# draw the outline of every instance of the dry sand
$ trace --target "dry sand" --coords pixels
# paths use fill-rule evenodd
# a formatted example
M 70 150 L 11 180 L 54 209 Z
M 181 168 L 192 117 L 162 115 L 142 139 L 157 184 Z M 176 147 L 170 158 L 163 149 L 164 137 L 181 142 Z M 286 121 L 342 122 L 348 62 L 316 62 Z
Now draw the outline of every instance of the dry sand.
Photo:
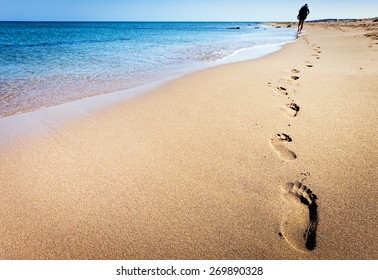
M 0 176 L 0 259 L 378 259 L 377 218 L 378 114 L 377 41 L 374 36 L 365 37 L 367 26 L 358 23 L 305 24 L 308 33 L 278 52 L 257 60 L 227 65 L 195 73 L 170 82 L 145 95 L 99 110 L 84 110 L 75 117 L 63 121 L 58 118 L 51 120 L 46 110 L 0 119 L 1 150 Z M 49 109 L 64 115 L 59 106 Z M 367 23 L 373 31 L 375 27 L 371 21 Z

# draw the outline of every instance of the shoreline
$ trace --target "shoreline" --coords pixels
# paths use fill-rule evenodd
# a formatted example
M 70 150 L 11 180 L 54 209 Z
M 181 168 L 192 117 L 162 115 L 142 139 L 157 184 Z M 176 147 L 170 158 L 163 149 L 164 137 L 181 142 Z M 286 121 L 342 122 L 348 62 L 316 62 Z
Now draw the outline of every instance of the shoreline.
M 289 42 L 258 46 L 251 47 L 247 49 L 241 50 L 219 61 L 215 61 L 210 65 L 206 67 L 197 69 L 189 69 L 184 73 L 179 74 L 161 79 L 145 84 L 122 90 L 100 94 L 69 101 L 63 103 L 3 116 L 0 117 L 0 139 L 2 139 L 0 146 L 0 151 L 15 143 L 34 137 L 45 134 L 53 127 L 57 127 L 84 117 L 101 112 L 120 102 L 126 102 L 133 99 L 150 93 L 171 82 L 199 72 L 236 63 L 241 63 L 256 60 L 280 51 L 287 44 L 295 43 L 297 39 Z M 26 129 L 32 123 L 34 131 Z
M 30 113 L 48 108 L 64 105 L 71 103 L 79 102 L 83 100 L 97 97 L 111 95 L 113 94 L 118 95 L 122 93 L 126 99 L 129 94 L 131 98 L 138 93 L 144 93 L 167 83 L 170 81 L 184 77 L 191 74 L 224 65 L 241 62 L 250 61 L 264 57 L 280 50 L 286 44 L 294 43 L 295 40 L 282 43 L 255 46 L 238 50 L 226 57 L 216 61 L 213 61 L 211 65 L 205 66 L 190 67 L 184 71 L 173 74 L 169 76 L 131 87 L 114 91 L 106 92 L 89 96 L 84 96 L 78 99 L 69 100 L 63 103 L 31 109 L 0 116 L 0 120 L 6 118 L 27 113 Z
M 0 243 L 0 256 L 5 259 L 306 259 L 374 259 L 377 210 L 375 199 L 376 195 L 377 137 L 375 132 L 377 111 L 376 52 L 378 48 L 376 41 L 364 36 L 365 30 L 346 27 L 324 29 L 323 25 L 305 25 L 309 35 L 300 37 L 294 44 L 287 44 L 279 51 L 255 60 L 223 65 L 193 73 L 168 82 L 150 92 L 123 102 L 116 102 L 103 110 L 89 112 L 78 106 L 79 116 L 68 122 L 50 122 L 46 115 L 41 115 L 38 124 L 47 127 L 42 133 L 17 142 L 17 131 L 10 124 L 2 134 L 12 130 L 5 149 L 1 149 L 0 176 L 1 188 L 0 219 L 3 234 Z M 21 122 L 26 126 L 33 126 L 25 116 Z M 67 112 L 61 110 L 60 117 L 67 118 Z
M 288 29 L 277 31 L 273 28 L 261 25 L 266 31 L 258 31 L 260 25 L 256 25 L 257 29 L 245 24 L 240 31 L 236 32 L 226 30 L 226 23 L 213 29 L 222 28 L 223 39 L 217 47 L 209 41 L 207 46 L 202 34 L 198 30 L 198 42 L 194 41 L 183 45 L 179 48 L 173 43 L 176 37 L 171 38 L 172 42 L 166 46 L 164 42 L 153 44 L 144 58 L 131 58 L 127 53 L 121 52 L 119 66 L 114 59 L 115 55 L 103 53 L 105 48 L 122 48 L 114 40 L 105 45 L 95 45 L 96 50 L 88 51 L 87 56 L 82 58 L 98 55 L 103 58 L 95 63 L 90 62 L 80 63 L 76 71 L 66 66 L 75 55 L 75 48 L 62 59 L 62 70 L 54 70 L 60 67 L 53 67 L 55 74 L 51 76 L 42 73 L 50 64 L 48 58 L 40 67 L 40 75 L 30 76 L 22 70 L 14 70 L 7 59 L 3 71 L 3 101 L 0 105 L 0 118 L 67 103 L 84 98 L 137 88 L 142 86 L 183 76 L 192 72 L 198 71 L 239 60 L 250 60 L 277 50 L 270 43 L 295 40 L 295 31 Z M 47 51 L 49 47 L 30 44 L 27 49 L 19 49 L 19 52 L 33 51 L 37 53 Z M 133 46 L 128 52 L 144 49 L 144 40 L 124 44 L 123 48 Z M 89 41 L 79 41 L 72 46 L 88 43 L 88 48 L 94 48 Z M 32 61 L 25 60 L 25 68 L 35 68 Z M 68 43 L 66 42 L 56 42 L 52 39 L 51 46 Z M 258 45 L 264 48 L 245 48 L 246 45 Z M 173 34 L 183 27 L 178 23 Z M 242 43 L 247 33 L 249 36 L 248 42 Z M 133 39 L 120 38 L 126 42 Z M 228 39 L 235 40 L 234 44 L 227 41 Z M 218 33 L 212 30 L 210 36 Z M 200 42 L 205 45 L 195 47 Z M 123 25 L 114 25 L 119 29 Z M 162 39 L 168 35 L 161 34 Z M 15 42 L 15 47 L 21 47 L 19 45 Z M 53 57 L 55 48 L 51 50 Z M 87 72 L 86 76 L 79 72 Z M 17 37 L 13 39 L 17 42 Z M 168 34 L 170 29 L 168 25 Z M 8 56 L 12 56 L 12 52 Z

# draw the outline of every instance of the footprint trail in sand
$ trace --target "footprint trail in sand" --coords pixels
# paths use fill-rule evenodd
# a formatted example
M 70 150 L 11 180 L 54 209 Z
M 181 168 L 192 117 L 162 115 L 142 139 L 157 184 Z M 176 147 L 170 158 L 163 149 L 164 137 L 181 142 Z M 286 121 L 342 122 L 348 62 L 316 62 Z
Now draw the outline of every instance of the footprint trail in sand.
M 316 201 L 317 197 L 304 185 L 298 181 L 288 183 L 281 187 L 283 194 L 283 199 L 285 203 L 284 217 L 281 223 L 279 235 L 286 240 L 289 245 L 294 249 L 300 252 L 309 252 L 315 249 L 316 245 L 316 233 L 318 222 L 318 207 Z M 291 101 L 282 107 L 288 117 L 297 117 L 298 113 L 301 108 L 296 104 L 291 95 L 298 93 L 297 89 L 300 85 L 299 81 L 300 77 L 298 68 L 292 68 L 290 71 L 291 73 L 289 77 L 281 79 L 278 84 L 273 90 L 278 94 L 286 97 Z M 288 134 L 280 133 L 270 139 L 270 145 L 280 158 L 286 161 L 292 161 L 296 159 L 298 155 L 288 148 L 292 139 Z M 321 49 L 316 44 L 312 44 L 313 52 L 312 57 L 320 60 Z M 313 63 L 307 60 L 304 66 L 307 68 L 315 67 Z M 306 44 L 310 44 L 309 40 L 305 38 Z M 273 83 L 269 82 L 268 85 L 271 87 Z

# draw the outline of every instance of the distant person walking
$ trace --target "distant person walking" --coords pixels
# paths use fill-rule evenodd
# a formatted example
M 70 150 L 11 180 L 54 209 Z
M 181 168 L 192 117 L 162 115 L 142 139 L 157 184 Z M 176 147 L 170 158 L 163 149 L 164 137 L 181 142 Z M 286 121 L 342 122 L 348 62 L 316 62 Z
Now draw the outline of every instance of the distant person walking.
M 302 6 L 297 17 L 298 21 L 299 20 L 297 33 L 299 34 L 302 31 L 304 22 L 306 20 L 307 16 L 310 12 L 310 11 L 307 4 L 303 5 L 305 6 Z

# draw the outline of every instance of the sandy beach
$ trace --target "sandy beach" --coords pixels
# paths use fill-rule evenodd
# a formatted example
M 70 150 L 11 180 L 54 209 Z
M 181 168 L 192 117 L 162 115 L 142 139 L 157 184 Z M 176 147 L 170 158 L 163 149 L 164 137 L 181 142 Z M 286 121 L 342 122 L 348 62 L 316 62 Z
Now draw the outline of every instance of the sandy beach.
M 378 245 L 376 238 L 378 213 L 377 200 L 378 135 L 377 22 L 365 21 L 304 24 L 306 32 L 295 42 L 285 45 L 282 50 L 256 60 L 225 65 L 198 72 L 173 80 L 146 93 L 129 99 L 109 102 L 104 106 L 84 106 L 90 99 L 0 119 L 0 259 L 278 259 L 377 259 Z

